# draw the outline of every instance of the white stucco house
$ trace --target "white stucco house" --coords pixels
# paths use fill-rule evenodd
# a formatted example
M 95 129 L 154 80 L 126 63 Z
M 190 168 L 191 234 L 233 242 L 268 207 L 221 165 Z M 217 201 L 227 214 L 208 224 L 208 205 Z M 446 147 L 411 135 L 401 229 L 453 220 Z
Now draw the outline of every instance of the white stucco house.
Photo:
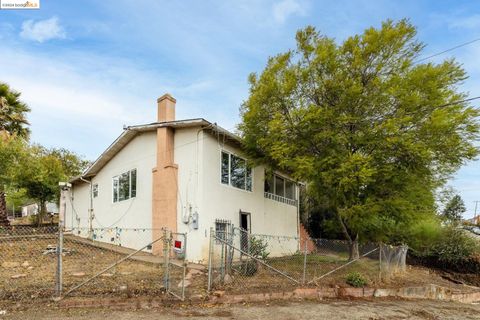
M 175 99 L 168 93 L 158 99 L 158 122 L 126 127 L 121 134 L 80 177 L 73 179 L 65 217 L 65 226 L 74 234 L 93 237 L 98 241 L 115 242 L 114 236 L 98 237 L 90 232 L 97 228 L 110 230 L 114 228 L 133 229 L 142 229 L 148 239 L 155 239 L 161 235 L 161 228 L 166 228 L 175 232 L 187 233 L 188 245 L 186 257 L 189 261 L 206 262 L 208 258 L 209 236 L 211 227 L 220 232 L 229 224 L 244 228 L 252 233 L 298 237 L 300 231 L 298 205 L 298 188 L 296 183 L 285 174 L 277 173 L 267 176 L 264 166 L 253 166 L 242 151 L 240 137 L 204 119 L 175 120 Z M 126 233 L 120 245 L 137 249 L 141 245 L 135 232 Z M 153 246 L 150 250 L 154 254 L 161 254 L 161 248 Z

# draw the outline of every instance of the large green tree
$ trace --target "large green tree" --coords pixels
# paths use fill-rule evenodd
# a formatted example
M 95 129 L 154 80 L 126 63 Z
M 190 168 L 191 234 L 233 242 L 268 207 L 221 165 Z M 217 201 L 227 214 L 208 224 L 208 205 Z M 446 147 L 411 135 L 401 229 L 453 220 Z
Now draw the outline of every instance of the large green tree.
M 416 39 L 416 28 L 405 19 L 397 22 L 385 21 L 380 28 L 370 28 L 339 43 L 309 27 L 297 32 L 297 48 L 270 58 L 267 65 L 260 75 L 252 74 L 250 78 L 250 95 L 241 108 L 242 122 L 240 127 L 248 153 L 272 167 L 290 171 L 296 178 L 309 182 L 310 190 L 322 206 L 335 214 L 345 238 L 350 241 L 352 258 L 358 254 L 355 249 L 359 240 L 403 241 L 411 227 L 423 219 L 430 219 L 434 213 L 434 191 L 467 160 L 472 159 L 479 153 L 473 142 L 479 134 L 478 111 L 462 101 L 468 96 L 459 91 L 458 85 L 468 76 L 459 64 L 452 59 L 437 63 L 415 63 L 425 46 Z
M 0 82 L 0 151 L 2 159 L 0 171 L 0 224 L 7 224 L 6 215 L 7 217 L 5 191 L 5 186 L 8 182 L 5 178 L 12 176 L 6 172 L 12 167 L 14 155 L 7 154 L 12 147 L 19 147 L 14 140 L 17 139 L 24 139 L 28 138 L 29 132 L 28 126 L 29 124 L 26 119 L 26 115 L 30 110 L 26 104 L 20 100 L 20 93 L 13 90 L 6 84 Z
M 59 189 L 58 182 L 65 181 L 81 173 L 89 163 L 79 156 L 69 150 L 52 148 L 50 149 L 37 145 L 32 145 L 23 160 L 15 178 L 17 187 L 25 190 L 27 196 L 31 199 L 38 201 L 39 209 L 38 223 L 41 223 L 46 212 L 46 206 L 47 202 L 58 201 L 59 193 Z
M 8 225 L 6 202 L 6 193 L 7 187 L 15 183 L 15 174 L 20 164 L 22 156 L 26 149 L 27 144 L 26 141 L 8 133 L 0 131 L 0 225 Z

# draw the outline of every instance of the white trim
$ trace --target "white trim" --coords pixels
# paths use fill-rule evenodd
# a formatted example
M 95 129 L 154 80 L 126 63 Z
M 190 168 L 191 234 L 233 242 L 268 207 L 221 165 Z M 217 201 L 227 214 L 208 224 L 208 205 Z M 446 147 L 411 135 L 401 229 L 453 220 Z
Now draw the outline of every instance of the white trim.
M 291 199 L 273 194 L 269 192 L 264 192 L 264 196 L 265 198 L 280 202 L 294 206 L 297 206 L 299 201 Z

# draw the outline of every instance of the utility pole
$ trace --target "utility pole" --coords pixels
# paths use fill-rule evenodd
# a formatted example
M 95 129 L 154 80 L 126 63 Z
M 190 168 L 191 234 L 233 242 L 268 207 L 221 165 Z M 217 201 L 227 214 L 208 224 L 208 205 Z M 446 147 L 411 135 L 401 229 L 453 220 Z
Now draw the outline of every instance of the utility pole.
M 477 214 L 477 207 L 479 202 L 480 204 L 480 201 L 478 200 L 473 202 L 475 203 L 474 219 L 474 222 L 476 222 Z

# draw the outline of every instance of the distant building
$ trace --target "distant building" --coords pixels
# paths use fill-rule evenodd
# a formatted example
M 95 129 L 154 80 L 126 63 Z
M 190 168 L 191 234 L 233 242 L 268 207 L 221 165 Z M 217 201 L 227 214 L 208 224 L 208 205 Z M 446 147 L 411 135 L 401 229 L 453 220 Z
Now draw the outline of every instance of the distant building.
M 480 214 L 479 216 L 473 217 L 474 218 L 464 220 L 465 222 L 473 224 L 480 224 Z
M 21 211 L 21 217 L 24 217 L 36 215 L 39 213 L 39 207 L 38 203 L 31 203 L 26 205 L 22 206 Z M 56 203 L 50 202 L 46 204 L 47 213 L 52 214 L 58 214 L 59 210 L 58 211 L 58 206 Z

